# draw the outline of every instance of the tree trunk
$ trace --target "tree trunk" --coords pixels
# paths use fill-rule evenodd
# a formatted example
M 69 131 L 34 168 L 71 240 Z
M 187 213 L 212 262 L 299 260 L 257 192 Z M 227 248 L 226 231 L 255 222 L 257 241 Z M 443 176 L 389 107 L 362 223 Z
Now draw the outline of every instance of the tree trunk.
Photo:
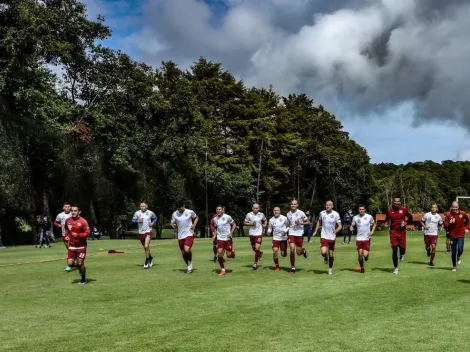
M 261 169 L 262 165 L 263 147 L 263 138 L 261 141 L 260 153 L 258 171 L 257 183 L 256 196 L 256 201 L 258 204 L 259 200 L 259 191 L 260 185 Z
M 312 209 L 314 198 L 316 191 L 317 182 L 316 181 L 316 175 L 313 181 L 313 188 L 312 195 L 310 201 L 310 209 Z

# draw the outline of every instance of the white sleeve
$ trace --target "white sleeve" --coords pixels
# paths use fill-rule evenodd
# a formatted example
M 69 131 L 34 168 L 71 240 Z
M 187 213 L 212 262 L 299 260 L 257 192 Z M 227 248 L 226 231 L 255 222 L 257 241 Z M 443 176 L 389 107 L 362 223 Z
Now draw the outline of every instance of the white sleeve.
M 245 220 L 243 221 L 247 222 L 251 222 L 251 220 L 249 218 L 249 213 L 247 213 L 245 217 Z
M 338 213 L 337 216 L 337 222 L 338 224 L 341 223 L 341 219 Z
M 271 234 L 273 230 L 273 223 L 272 219 L 270 219 L 268 224 L 268 228 L 267 230 L 268 234 Z
M 370 225 L 373 225 L 375 222 L 373 217 L 371 215 L 370 220 Z
M 231 216 L 227 216 L 229 217 L 228 223 L 231 224 L 234 222 L 233 218 Z
M 139 217 L 138 212 L 138 211 L 134 213 L 133 220 L 138 220 Z
M 262 221 L 266 221 L 267 219 L 265 215 L 263 213 L 263 217 Z
M 175 213 L 173 213 L 171 219 L 171 223 L 174 224 L 176 223 L 176 220 Z
M 193 211 L 191 211 L 191 218 L 193 219 L 197 217 L 197 214 Z
M 351 225 L 354 226 L 356 225 L 356 217 L 354 216 L 352 220 Z

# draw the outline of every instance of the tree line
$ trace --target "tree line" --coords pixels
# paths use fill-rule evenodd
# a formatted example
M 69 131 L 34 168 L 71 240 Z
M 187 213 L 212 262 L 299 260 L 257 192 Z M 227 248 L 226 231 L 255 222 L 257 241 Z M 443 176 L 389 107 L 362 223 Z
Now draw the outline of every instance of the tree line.
M 444 203 L 456 193 L 466 194 L 470 164 L 447 162 L 440 164 L 429 162 L 398 166 L 389 164 L 371 165 L 367 151 L 351 139 L 335 116 L 304 94 L 279 95 L 271 88 L 248 87 L 217 63 L 201 57 L 187 70 L 168 60 L 155 68 L 133 59 L 125 53 L 107 48 L 100 43 L 112 34 L 102 17 L 92 20 L 87 18 L 85 5 L 76 0 L 2 0 L 0 7 L 0 228 L 4 244 L 32 243 L 36 234 L 36 215 L 45 214 L 52 218 L 61 210 L 64 201 L 79 203 L 88 221 L 110 231 L 119 223 L 128 221 L 140 201 L 146 201 L 154 212 L 167 219 L 178 202 L 188 200 L 204 222 L 218 203 L 226 204 L 228 213 L 238 217 L 246 212 L 252 202 L 260 202 L 263 212 L 270 213 L 275 205 L 287 208 L 291 199 L 299 199 L 302 208 L 317 214 L 327 199 L 334 200 L 336 209 L 343 211 L 365 202 L 373 212 L 384 211 L 392 194 L 404 195 L 412 210 L 425 209 L 432 200 Z

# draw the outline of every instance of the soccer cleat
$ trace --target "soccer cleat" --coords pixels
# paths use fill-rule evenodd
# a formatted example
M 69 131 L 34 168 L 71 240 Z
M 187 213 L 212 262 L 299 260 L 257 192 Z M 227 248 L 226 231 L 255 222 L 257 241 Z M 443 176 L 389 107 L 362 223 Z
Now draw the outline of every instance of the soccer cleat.
M 427 249 L 427 255 L 429 258 L 431 254 L 431 250 L 429 249 Z
M 307 252 L 305 248 L 303 248 L 303 254 L 304 258 L 307 258 L 308 256 Z
M 214 256 L 213 261 L 215 264 L 217 261 L 217 256 Z
M 188 267 L 186 271 L 187 274 L 189 274 L 193 273 L 193 269 L 192 268 L 188 266 Z
M 456 272 L 457 270 L 456 266 L 455 268 L 454 266 L 452 269 L 452 272 Z
M 295 268 L 291 268 L 290 273 L 292 275 L 296 273 L 296 269 Z
M 361 268 L 360 273 L 365 273 L 365 272 L 364 268 Z
M 458 260 L 457 264 L 459 265 L 463 262 L 462 261 L 459 257 Z
M 406 256 L 402 255 L 400 257 L 400 261 L 404 261 L 405 257 Z
M 434 266 L 434 264 L 431 260 L 429 263 L 430 266 Z
M 70 272 L 72 268 L 69 266 L 68 265 L 65 269 L 66 272 Z
M 395 268 L 393 272 L 393 274 L 398 274 L 398 268 Z
M 332 268 L 329 268 L 328 271 L 328 275 L 333 275 L 333 271 Z
M 148 263 L 149 267 L 151 268 L 153 265 L 153 257 L 150 257 Z
M 82 285 L 87 284 L 87 283 L 86 279 L 81 279 L 78 284 Z
M 253 270 L 257 270 L 258 268 L 258 266 L 255 262 L 252 266 Z
M 149 265 L 148 260 L 146 260 L 143 267 L 144 269 L 148 269 L 149 267 Z
M 280 267 L 278 266 L 277 265 L 274 271 L 277 272 L 281 271 L 280 270 Z
M 226 275 L 226 270 L 225 269 L 221 269 L 220 273 L 217 275 L 222 276 Z

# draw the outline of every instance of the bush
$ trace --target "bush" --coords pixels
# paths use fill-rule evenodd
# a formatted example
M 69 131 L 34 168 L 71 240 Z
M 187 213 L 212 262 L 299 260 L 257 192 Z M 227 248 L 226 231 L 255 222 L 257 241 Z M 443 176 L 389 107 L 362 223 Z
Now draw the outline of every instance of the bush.
M 170 224 L 172 223 L 166 223 L 162 225 L 162 229 L 173 229 L 172 225 Z

